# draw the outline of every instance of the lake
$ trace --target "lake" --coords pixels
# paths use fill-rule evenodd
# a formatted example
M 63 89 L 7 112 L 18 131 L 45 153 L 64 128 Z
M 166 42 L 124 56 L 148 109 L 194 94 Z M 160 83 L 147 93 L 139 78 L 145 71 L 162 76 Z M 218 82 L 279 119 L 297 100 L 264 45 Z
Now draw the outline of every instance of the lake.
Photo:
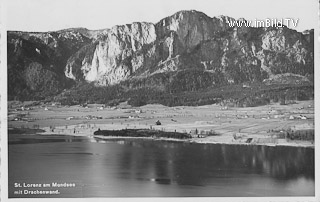
M 143 139 L 122 139 L 102 140 L 86 137 L 60 136 L 22 135 L 9 134 L 9 197 L 161 197 L 170 197 L 205 196 L 218 197 L 227 196 L 248 197 L 271 196 L 315 196 L 314 148 L 279 147 L 274 147 L 247 145 L 199 144 L 193 144 L 186 142 L 173 142 Z M 37 191 L 58 191 L 58 193 L 43 194 Z M 39 184 L 43 187 L 31 187 Z

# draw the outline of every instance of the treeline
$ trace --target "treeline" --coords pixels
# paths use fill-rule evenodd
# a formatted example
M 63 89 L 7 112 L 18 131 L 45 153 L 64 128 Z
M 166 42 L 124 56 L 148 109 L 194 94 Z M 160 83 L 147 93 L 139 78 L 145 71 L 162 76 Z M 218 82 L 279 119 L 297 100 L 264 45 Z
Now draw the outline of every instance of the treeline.
M 166 138 L 183 139 L 187 139 L 191 138 L 191 135 L 189 134 L 177 132 L 167 132 L 158 130 L 142 129 L 125 129 L 121 130 L 98 130 L 94 132 L 94 135 L 108 136 L 123 137 L 145 137 L 162 138 Z
M 151 77 L 131 79 L 124 81 L 119 84 L 111 86 L 99 87 L 91 83 L 81 82 L 76 86 L 69 90 L 67 90 L 55 97 L 55 101 L 58 101 L 66 105 L 70 105 L 86 103 L 98 103 L 110 105 L 115 105 L 123 101 L 127 101 L 134 106 L 157 103 L 169 106 L 184 105 L 202 105 L 215 103 L 222 97 L 217 94 L 213 95 L 207 92 L 206 87 L 216 87 L 216 83 L 221 83 L 221 79 L 218 75 L 195 69 L 188 70 L 170 73 L 161 73 L 150 76 Z
M 306 100 L 313 99 L 314 95 L 314 87 L 311 85 L 291 85 L 287 84 L 283 85 L 265 85 L 261 83 L 256 83 L 250 84 L 250 87 L 243 87 L 243 85 L 239 85 L 213 86 L 195 91 L 189 91 L 173 92 L 160 86 L 145 85 L 141 85 L 141 87 L 128 88 L 128 86 L 120 84 L 118 85 L 103 87 L 97 87 L 93 84 L 83 83 L 67 91 L 66 91 L 55 97 L 55 101 L 61 102 L 64 105 L 71 105 L 87 103 L 94 103 L 105 104 L 109 106 L 113 106 L 125 101 L 132 106 L 140 106 L 148 104 L 160 104 L 168 106 L 195 106 L 219 103 L 223 105 L 228 105 L 240 107 L 251 107 L 269 104 L 271 102 L 278 102 L 281 104 L 288 104 L 296 100 Z
M 277 85 L 265 86 L 261 86 L 261 89 L 253 89 L 249 92 L 244 92 L 244 94 L 237 99 L 236 102 L 237 106 L 244 107 L 252 107 L 264 105 L 268 104 L 271 102 L 279 103 L 282 105 L 293 103 L 295 101 L 307 100 L 314 99 L 314 86 L 310 85 L 291 85 L 285 84 L 287 85 Z M 244 91 L 239 91 L 242 92 Z
M 101 87 L 95 87 L 91 84 L 87 84 L 89 85 L 84 85 L 79 88 L 69 90 L 54 98 L 54 100 L 64 105 L 73 105 L 87 103 L 96 103 L 105 104 L 109 106 L 115 106 L 121 102 L 128 101 L 128 104 L 135 106 L 140 106 L 148 104 L 162 104 L 168 106 L 189 105 L 187 106 L 201 105 L 212 104 L 216 103 L 221 100 L 219 97 L 214 97 L 208 93 L 194 92 L 169 93 L 165 91 L 162 91 L 156 88 L 152 88 L 146 87 L 137 89 L 129 90 L 125 90 L 119 86 Z

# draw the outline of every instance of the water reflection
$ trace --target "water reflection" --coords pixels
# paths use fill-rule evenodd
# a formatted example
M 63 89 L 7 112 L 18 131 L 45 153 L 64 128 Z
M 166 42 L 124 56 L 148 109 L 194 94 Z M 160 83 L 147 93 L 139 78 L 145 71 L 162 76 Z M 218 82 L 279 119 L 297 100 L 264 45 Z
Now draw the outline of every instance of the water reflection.
M 89 140 L 85 137 L 79 137 L 64 135 L 52 135 L 48 136 L 40 135 L 26 135 L 10 134 L 8 139 L 8 143 L 9 145 L 16 144 L 31 144 L 40 143 L 59 142 L 80 142 L 87 141 Z
M 45 137 L 41 136 L 17 136 L 9 140 L 9 184 L 21 179 L 42 180 L 62 179 L 77 180 L 83 183 L 83 197 L 113 196 L 297 196 L 314 195 L 314 149 L 310 148 L 276 147 L 271 147 L 239 145 L 222 145 L 196 144 L 137 139 L 121 139 L 103 140 L 80 137 L 56 136 Z
M 202 185 L 207 179 L 208 175 L 211 177 L 233 177 L 235 175 L 251 173 L 265 175 L 269 175 L 280 180 L 295 179 L 301 177 L 305 177 L 309 179 L 314 179 L 314 149 L 310 148 L 280 147 L 274 147 L 239 145 L 226 145 L 222 144 L 212 145 L 206 144 L 202 145 L 196 144 L 138 140 L 110 140 L 109 143 L 112 142 L 130 147 L 125 147 L 119 159 L 122 169 L 126 169 L 134 171 L 138 169 L 144 172 L 150 169 L 154 169 L 157 176 L 172 179 L 180 184 L 193 184 Z

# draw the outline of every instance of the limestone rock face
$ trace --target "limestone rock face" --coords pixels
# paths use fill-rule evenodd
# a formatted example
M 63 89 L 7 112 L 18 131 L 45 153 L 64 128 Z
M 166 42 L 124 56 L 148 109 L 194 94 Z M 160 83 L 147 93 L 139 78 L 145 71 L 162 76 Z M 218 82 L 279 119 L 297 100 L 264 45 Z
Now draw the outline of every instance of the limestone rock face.
M 99 85 L 115 84 L 131 75 L 135 70 L 133 67 L 131 60 L 133 53 L 141 49 L 145 46 L 151 44 L 156 41 L 156 35 L 155 26 L 151 23 L 132 23 L 134 24 L 119 26 L 115 26 L 97 39 L 94 52 L 92 57 L 84 58 L 80 67 L 83 74 L 83 79 L 90 82 L 96 81 Z M 73 73 L 74 65 L 67 64 L 65 71 L 65 75 L 70 78 L 75 79 L 75 75 Z
M 203 13 L 196 11 L 180 11 L 155 23 L 137 22 L 100 30 L 90 30 L 83 28 L 74 28 L 52 32 L 35 33 L 19 32 L 8 32 L 8 65 L 9 99 L 15 99 L 21 95 L 24 99 L 41 99 L 49 95 L 55 95 L 77 84 L 89 82 L 99 86 L 106 86 L 121 83 L 129 88 L 133 86 L 139 87 L 145 85 L 163 89 L 168 85 L 173 92 L 184 91 L 193 91 L 211 86 L 248 82 L 261 82 L 266 79 L 276 78 L 277 83 L 290 77 L 286 76 L 276 76 L 288 73 L 296 76 L 289 78 L 300 78 L 299 75 L 308 78 L 311 82 L 314 72 L 314 30 L 308 30 L 301 33 L 286 27 L 277 28 L 273 27 L 262 28 L 230 26 L 229 22 L 236 20 L 226 16 L 210 17 Z M 49 79 L 42 79 L 43 74 Z M 50 87 L 44 89 L 43 84 Z
M 177 34 L 177 38 L 184 48 L 189 50 L 193 48 L 197 45 L 202 41 L 212 38 L 216 29 L 215 28 L 212 19 L 205 15 L 205 14 L 194 11 L 182 11 L 160 21 L 157 25 L 157 30 L 159 34 L 160 38 L 167 35 L 168 33 L 173 32 Z
M 157 73 L 170 72 L 193 68 L 224 75 L 224 81 L 230 83 L 237 83 L 247 81 L 261 81 L 275 74 L 290 73 L 302 75 L 313 74 L 313 32 L 300 33 L 285 27 L 277 28 L 230 27 L 228 22 L 236 20 L 225 16 L 221 16 L 212 18 L 198 11 L 182 11 L 165 18 L 155 24 L 142 22 L 120 26 L 116 26 L 98 34 L 91 46 L 93 50 L 68 61 L 65 70 L 65 75 L 69 78 L 76 80 L 83 80 L 101 85 L 112 85 L 132 77 L 153 75 Z M 82 61 L 76 64 L 73 59 Z

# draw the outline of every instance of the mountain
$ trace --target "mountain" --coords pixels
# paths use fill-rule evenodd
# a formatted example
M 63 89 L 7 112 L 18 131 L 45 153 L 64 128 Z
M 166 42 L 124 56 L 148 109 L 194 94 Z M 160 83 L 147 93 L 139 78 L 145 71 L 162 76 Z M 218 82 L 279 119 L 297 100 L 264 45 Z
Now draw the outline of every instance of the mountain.
M 8 83 L 9 99 L 41 99 L 47 96 L 55 95 L 62 91 L 65 88 L 72 86 L 73 81 L 64 76 L 64 69 L 68 59 L 71 56 L 81 48 L 86 45 L 91 43 L 91 39 L 82 35 L 80 32 L 68 31 L 66 32 L 27 33 L 25 32 L 8 32 L 7 40 L 8 58 Z
M 313 78 L 314 68 L 314 31 L 310 30 L 301 33 L 286 27 L 276 27 L 260 28 L 241 26 L 229 26 L 229 22 L 237 20 L 229 17 L 221 16 L 212 18 L 201 12 L 193 11 L 181 11 L 161 20 L 156 24 L 145 22 L 136 22 L 107 29 L 93 31 L 82 28 L 76 28 L 45 33 L 8 32 L 8 61 L 9 99 L 20 98 L 27 95 L 33 99 L 57 94 L 77 84 L 90 83 L 97 87 L 120 85 L 127 90 L 142 88 L 154 88 L 171 93 L 188 91 L 196 91 L 210 87 L 238 84 L 246 82 L 258 82 L 268 81 L 272 78 L 284 78 L 274 76 L 288 73 L 292 75 L 300 75 L 294 78 L 302 78 L 304 82 Z

